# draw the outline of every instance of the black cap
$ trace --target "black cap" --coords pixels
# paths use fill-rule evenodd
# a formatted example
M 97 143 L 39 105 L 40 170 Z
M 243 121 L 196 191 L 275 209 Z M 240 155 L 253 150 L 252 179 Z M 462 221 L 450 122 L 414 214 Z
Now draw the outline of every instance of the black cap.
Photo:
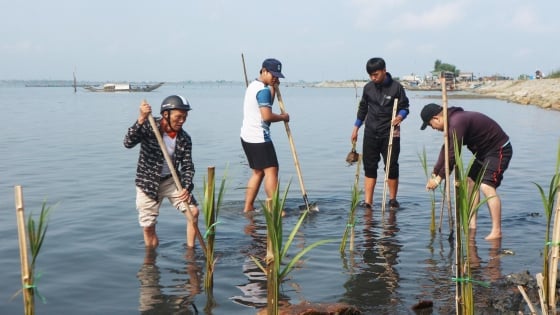
M 441 106 L 434 103 L 430 103 L 430 104 L 425 105 L 420 114 L 421 118 L 422 118 L 423 122 L 420 129 L 424 131 L 429 124 L 429 123 L 432 118 L 440 113 L 443 109 Z
M 264 60 L 262 66 L 264 68 L 269 72 L 275 77 L 280 78 L 284 78 L 284 76 L 281 72 L 282 70 L 282 66 L 281 62 L 276 59 L 272 58 L 271 58 Z

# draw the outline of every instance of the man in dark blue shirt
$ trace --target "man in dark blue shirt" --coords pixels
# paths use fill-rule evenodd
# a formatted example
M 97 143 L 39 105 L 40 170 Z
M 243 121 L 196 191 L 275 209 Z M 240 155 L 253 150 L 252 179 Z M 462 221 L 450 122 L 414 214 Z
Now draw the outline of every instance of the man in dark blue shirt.
M 448 139 L 457 139 L 457 143 L 463 143 L 474 155 L 476 160 L 471 167 L 468 175 L 470 184 L 474 184 L 480 172 L 484 170 L 480 188 L 486 197 L 492 221 L 492 229 L 486 240 L 500 239 L 502 235 L 501 228 L 501 201 L 496 189 L 500 186 L 504 173 L 508 166 L 512 156 L 512 148 L 509 137 L 495 121 L 482 113 L 470 111 L 465 111 L 460 107 L 450 107 L 447 112 L 448 120 Z M 421 128 L 423 131 L 429 124 L 434 130 L 444 131 L 443 107 L 432 103 L 425 106 L 420 113 L 423 121 Z M 434 190 L 445 176 L 445 147 L 442 146 L 431 177 L 426 184 L 427 190 Z M 454 140 L 449 140 L 449 169 L 453 170 L 455 162 Z M 476 229 L 476 214 L 471 220 L 470 229 Z

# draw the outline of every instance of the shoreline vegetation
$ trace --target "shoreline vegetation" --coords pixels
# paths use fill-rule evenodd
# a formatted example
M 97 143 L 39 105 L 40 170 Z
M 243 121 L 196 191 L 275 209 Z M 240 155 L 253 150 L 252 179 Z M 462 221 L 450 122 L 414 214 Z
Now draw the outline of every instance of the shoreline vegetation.
M 556 78 L 544 78 L 546 79 L 524 80 L 503 80 L 469 81 L 457 83 L 454 90 L 448 90 L 448 97 L 451 98 L 495 98 L 523 105 L 532 105 L 540 107 L 544 109 L 560 110 L 560 79 Z M 310 88 L 352 88 L 356 89 L 357 96 L 361 94 L 361 90 L 368 81 L 364 80 L 345 80 L 347 81 L 295 82 L 282 82 L 286 86 Z M 67 80 L 0 80 L 0 86 L 52 87 L 73 87 L 72 82 Z M 194 81 L 166 82 L 166 85 L 216 84 L 221 85 L 230 85 L 241 84 L 243 82 L 218 80 L 216 81 Z M 427 88 L 417 87 L 409 87 L 404 84 L 407 90 L 414 91 L 441 91 L 440 87 Z M 91 82 L 78 82 L 77 87 L 93 83 Z

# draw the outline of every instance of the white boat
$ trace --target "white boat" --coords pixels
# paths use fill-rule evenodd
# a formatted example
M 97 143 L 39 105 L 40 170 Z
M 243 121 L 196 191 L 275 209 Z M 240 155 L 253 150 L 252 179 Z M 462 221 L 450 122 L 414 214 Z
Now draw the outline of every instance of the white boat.
M 85 89 L 92 92 L 149 92 L 154 90 L 158 88 L 164 84 L 164 81 L 156 84 L 148 84 L 142 85 L 126 83 L 107 83 L 102 86 L 84 86 L 84 90 Z

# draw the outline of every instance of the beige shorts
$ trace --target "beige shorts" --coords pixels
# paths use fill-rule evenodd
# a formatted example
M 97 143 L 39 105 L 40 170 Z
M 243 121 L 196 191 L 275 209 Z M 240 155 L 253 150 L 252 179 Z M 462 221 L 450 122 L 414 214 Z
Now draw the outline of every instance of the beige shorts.
M 154 200 L 149 197 L 138 187 L 136 187 L 136 207 L 138 211 L 138 215 L 139 225 L 142 227 L 147 227 L 154 226 L 157 222 L 157 217 L 159 216 L 159 212 L 163 199 L 167 198 L 176 209 L 184 213 L 186 209 L 183 202 L 178 197 L 179 194 L 176 188 L 173 178 L 169 178 L 160 183 L 158 194 L 158 201 Z M 197 207 L 196 202 L 193 197 L 193 202 L 188 206 L 192 209 Z

